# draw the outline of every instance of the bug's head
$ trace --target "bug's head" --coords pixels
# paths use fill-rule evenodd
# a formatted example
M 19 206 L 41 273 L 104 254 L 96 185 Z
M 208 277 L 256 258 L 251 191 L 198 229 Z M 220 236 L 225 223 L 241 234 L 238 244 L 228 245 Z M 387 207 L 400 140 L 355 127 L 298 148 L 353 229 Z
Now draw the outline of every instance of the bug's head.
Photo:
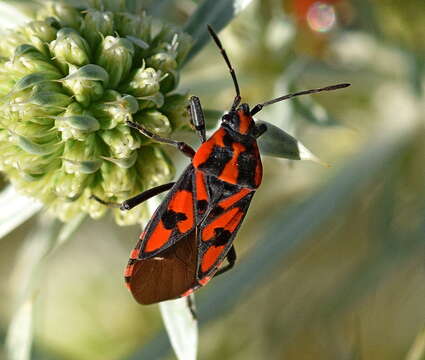
M 253 136 L 255 129 L 255 124 L 253 119 L 250 113 L 249 104 L 243 103 L 235 110 L 231 110 L 222 117 L 222 126 L 226 127 L 234 131 L 239 134 L 244 135 L 249 135 Z

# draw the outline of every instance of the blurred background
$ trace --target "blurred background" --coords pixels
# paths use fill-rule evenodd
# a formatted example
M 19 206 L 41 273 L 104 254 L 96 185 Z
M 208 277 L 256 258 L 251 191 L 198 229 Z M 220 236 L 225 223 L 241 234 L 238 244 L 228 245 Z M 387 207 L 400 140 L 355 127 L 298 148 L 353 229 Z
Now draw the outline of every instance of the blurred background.
M 275 104 L 260 113 L 259 118 L 277 125 L 294 136 L 331 167 L 327 168 L 316 163 L 264 157 L 264 178 L 235 242 L 238 258 L 237 267 L 197 292 L 200 326 L 199 359 L 346 359 L 425 360 L 425 117 L 424 106 L 425 2 L 421 0 L 398 1 L 394 0 L 254 0 L 219 35 L 236 70 L 244 101 L 252 105 L 290 92 L 345 82 L 353 84 L 350 88 Z M 138 306 L 123 285 L 122 272 L 140 231 L 140 227 L 118 227 L 109 215 L 99 221 L 85 220 L 78 231 L 48 259 L 35 304 L 33 359 L 173 359 L 157 306 Z M 235 93 L 225 63 L 216 48 L 210 43 L 181 72 L 180 90 L 198 95 L 211 116 L 229 108 Z M 38 219 L 34 217 L 0 241 L 0 329 L 3 340 L 16 305 L 15 300 L 21 279 L 16 265 L 23 252 L 32 252 L 28 240 Z M 145 2 L 152 14 L 182 26 L 201 2 L 192 0 L 162 1 Z M 193 134 L 175 133 L 174 137 L 187 140 L 196 146 L 197 140 Z M 170 151 L 179 171 L 188 161 Z

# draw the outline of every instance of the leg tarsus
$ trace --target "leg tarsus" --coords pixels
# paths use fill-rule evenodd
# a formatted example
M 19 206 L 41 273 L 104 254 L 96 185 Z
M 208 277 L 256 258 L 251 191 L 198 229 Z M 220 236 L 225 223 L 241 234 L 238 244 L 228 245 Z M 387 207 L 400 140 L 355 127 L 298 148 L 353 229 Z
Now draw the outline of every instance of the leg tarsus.
M 121 206 L 121 204 L 119 203 L 109 202 L 104 200 L 100 198 L 95 195 L 92 194 L 90 197 L 90 199 L 92 199 L 108 207 L 115 208 L 120 208 Z
M 131 121 L 127 120 L 126 123 L 128 126 L 137 130 L 145 136 L 155 141 L 160 143 L 164 143 L 169 145 L 174 146 L 179 150 L 185 155 L 193 159 L 195 152 L 192 147 L 187 144 L 183 142 L 174 140 L 172 139 L 164 138 L 152 132 L 141 125 Z
M 194 302 L 193 303 L 192 295 L 188 295 L 186 298 L 187 302 L 187 306 L 192 316 L 194 321 L 198 320 L 198 318 Z
M 232 269 L 235 264 L 237 256 L 236 257 L 236 252 L 234 246 L 232 245 L 228 253 L 227 252 L 226 258 L 228 262 L 228 264 L 217 271 L 214 275 L 214 277 L 215 277 L 224 273 Z

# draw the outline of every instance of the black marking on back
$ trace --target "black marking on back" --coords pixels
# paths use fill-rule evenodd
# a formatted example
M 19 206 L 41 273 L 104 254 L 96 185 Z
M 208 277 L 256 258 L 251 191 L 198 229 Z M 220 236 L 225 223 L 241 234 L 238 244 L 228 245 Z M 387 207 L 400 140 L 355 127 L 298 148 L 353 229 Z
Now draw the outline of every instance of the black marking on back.
M 198 200 L 197 203 L 197 209 L 200 213 L 204 213 L 208 207 L 208 201 L 206 200 Z
M 228 197 L 239 191 L 240 189 L 239 185 L 232 184 L 225 182 L 214 176 L 208 176 L 207 181 L 207 189 L 209 196 L 210 202 L 213 203 L 220 200 Z
M 215 233 L 215 237 L 213 242 L 215 246 L 219 246 L 226 245 L 232 235 L 233 234 L 229 231 L 222 228 L 218 228 L 214 229 Z
M 232 137 L 229 133 L 229 132 L 226 131 L 224 137 L 223 135 L 223 139 L 222 139 L 225 146 L 231 147 L 234 142 L 233 138 Z
M 183 180 L 179 185 L 179 190 L 185 190 L 191 192 L 192 192 L 193 188 L 192 178 L 191 176 L 187 176 L 183 178 Z
M 231 148 L 227 147 L 214 146 L 210 155 L 208 159 L 204 163 L 199 166 L 199 169 L 213 175 L 218 176 L 222 171 L 227 163 L 231 160 L 233 152 Z
M 187 216 L 183 213 L 177 213 L 172 210 L 169 210 L 165 211 L 161 218 L 165 228 L 168 230 L 174 229 L 176 226 L 178 222 L 182 221 L 187 219 Z
M 218 205 L 216 205 L 210 213 L 209 216 L 213 218 L 214 218 L 223 213 L 224 209 L 220 206 Z
M 253 188 L 256 188 L 255 181 L 255 176 L 258 159 L 252 151 L 246 151 L 239 154 L 237 161 L 237 165 L 239 170 L 237 182 L 240 184 L 247 185 Z

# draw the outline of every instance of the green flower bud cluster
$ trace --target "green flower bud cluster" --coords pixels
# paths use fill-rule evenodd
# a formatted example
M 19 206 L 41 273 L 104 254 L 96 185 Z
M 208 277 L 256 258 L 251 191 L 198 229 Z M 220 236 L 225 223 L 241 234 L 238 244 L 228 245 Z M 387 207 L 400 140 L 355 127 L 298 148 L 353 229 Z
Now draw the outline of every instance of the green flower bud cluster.
M 153 142 L 126 125 L 126 120 L 134 121 L 161 135 L 169 135 L 185 121 L 186 96 L 174 92 L 178 83 L 179 67 L 190 47 L 189 36 L 174 28 L 155 21 L 155 33 L 152 28 L 152 19 L 143 14 L 137 15 L 118 9 L 105 7 L 102 2 L 92 1 L 92 6 L 82 10 L 63 3 L 54 2 L 45 4 L 38 13 L 37 19 L 5 36 L 0 41 L 0 168 L 15 186 L 25 194 L 40 199 L 64 222 L 83 211 L 96 219 L 104 214 L 108 209 L 90 198 L 93 194 L 109 202 L 120 202 L 149 188 L 169 181 L 173 174 L 173 167 L 161 145 Z M 147 207 L 141 206 L 126 214 L 114 209 L 115 219 L 120 224 L 130 224 L 146 219 Z

